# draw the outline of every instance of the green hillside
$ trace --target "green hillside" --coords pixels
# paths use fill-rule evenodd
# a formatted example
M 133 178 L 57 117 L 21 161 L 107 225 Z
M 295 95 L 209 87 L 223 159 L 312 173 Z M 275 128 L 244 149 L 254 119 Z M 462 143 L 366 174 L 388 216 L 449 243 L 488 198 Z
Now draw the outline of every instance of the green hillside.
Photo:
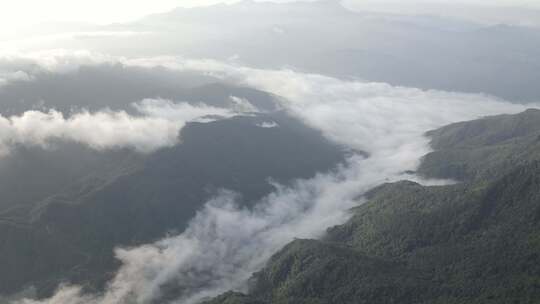
M 208 302 L 214 304 L 269 303 L 401 303 L 540 303 L 540 110 L 529 110 L 521 114 L 492 117 L 448 126 L 428 133 L 435 151 L 426 156 L 419 172 L 425 176 L 453 178 L 462 181 L 454 185 L 429 187 L 406 181 L 381 186 L 369 193 L 368 202 L 356 208 L 352 219 L 344 225 L 331 228 L 324 240 L 296 240 L 275 255 L 261 272 L 254 274 L 250 295 L 229 293 Z

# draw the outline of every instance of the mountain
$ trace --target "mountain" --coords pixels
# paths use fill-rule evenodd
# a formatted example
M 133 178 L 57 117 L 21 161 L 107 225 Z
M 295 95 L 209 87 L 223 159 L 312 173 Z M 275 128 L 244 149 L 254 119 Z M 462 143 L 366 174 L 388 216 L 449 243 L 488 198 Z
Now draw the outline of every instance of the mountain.
M 74 43 L 78 48 L 82 45 L 126 55 L 126 46 L 145 41 L 144 56 L 181 54 L 190 58 L 209 58 L 269 69 L 289 68 L 347 79 L 351 78 L 417 88 L 490 94 L 516 102 L 530 102 L 538 100 L 540 93 L 534 80 L 540 77 L 539 61 L 536 54 L 540 44 L 540 29 L 510 25 L 485 25 L 437 16 L 400 15 L 348 10 L 336 1 L 321 1 L 286 3 L 272 3 L 244 1 L 234 4 L 192 8 L 179 8 L 167 13 L 151 16 L 132 23 L 111 25 L 101 30 L 106 31 L 135 31 L 143 34 L 130 37 L 105 38 L 88 41 L 80 39 Z M 268 50 L 272 50 L 272 56 L 267 56 Z
M 208 105 L 219 107 L 229 107 L 231 103 L 231 97 L 246 99 L 261 111 L 271 111 L 276 110 L 275 96 L 255 89 L 230 85 L 222 82 L 217 78 L 189 72 L 174 72 L 166 69 L 156 68 L 142 68 L 130 67 L 119 64 L 102 64 L 93 66 L 82 66 L 69 73 L 52 73 L 45 71 L 35 73 L 33 81 L 14 81 L 4 85 L 0 91 L 0 98 L 3 102 L 0 112 L 3 116 L 19 115 L 24 112 L 30 110 L 55 109 L 67 116 L 83 108 L 92 112 L 107 109 L 116 111 L 123 110 L 133 115 L 141 114 L 136 112 L 132 104 L 146 98 L 158 98 L 167 99 L 178 102 L 189 102 L 193 104 L 204 103 Z
M 419 172 L 427 176 L 459 179 L 459 183 L 443 186 L 423 186 L 413 182 L 405 181 L 383 185 L 369 192 L 367 202 L 353 210 L 354 215 L 346 224 L 329 229 L 327 234 L 322 240 L 296 240 L 285 247 L 270 260 L 264 269 L 252 276 L 248 295 L 231 292 L 206 302 L 211 304 L 331 303 L 537 303 L 540 294 L 540 110 L 529 110 L 520 114 L 489 117 L 474 121 L 455 124 L 428 133 L 435 151 L 426 156 Z
M 17 147 L 3 160 L 0 180 L 6 182 L 1 185 L 0 224 L 0 294 L 10 294 L 29 286 L 34 286 L 39 296 L 49 295 L 62 282 L 79 283 L 92 290 L 99 289 L 111 276 L 119 266 L 114 257 L 114 248 L 139 246 L 162 238 L 168 234 L 182 232 L 199 209 L 222 189 L 235 190 L 242 198 L 238 201 L 242 207 L 251 207 L 257 200 L 275 190 L 270 181 L 287 185 L 297 179 L 309 178 L 320 172 L 330 171 L 343 161 L 347 151 L 325 139 L 322 135 L 294 117 L 279 110 L 273 95 L 256 90 L 215 83 L 205 83 L 186 89 L 179 89 L 177 93 L 217 106 L 228 107 L 232 96 L 247 99 L 260 110 L 217 121 L 189 123 L 180 133 L 181 143 L 149 154 L 142 154 L 128 150 L 96 151 L 80 144 L 56 142 L 51 150 L 38 147 Z M 112 108 L 129 109 L 132 98 L 149 96 L 144 87 L 126 92 L 131 96 L 123 98 L 112 98 L 135 84 L 131 83 L 98 93 L 108 100 L 120 101 Z M 60 94 L 51 88 L 61 81 L 20 84 L 36 88 L 32 96 L 38 97 L 42 94 Z M 65 78 L 74 83 L 81 77 L 99 80 L 99 69 L 92 71 L 82 70 L 71 78 Z M 69 94 L 60 99 L 46 98 L 56 103 L 48 105 L 67 111 L 62 102 L 69 100 Z M 92 100 L 78 99 L 77 107 L 82 108 L 92 104 Z M 6 87 L 2 94 L 7 94 L 15 87 Z M 25 106 L 16 111 L 26 111 Z M 111 75 L 110 71 L 101 76 Z
M 540 125 L 538 110 L 530 109 L 518 115 L 504 115 L 491 117 L 471 122 L 454 124 L 428 133 L 432 138 L 431 144 L 436 151 L 425 156 L 418 172 L 427 177 L 436 177 L 460 180 L 491 179 L 495 176 L 503 175 L 518 165 L 525 165 L 539 158 L 538 151 L 540 147 L 539 135 Z
M 418 12 L 419 6 L 410 5 L 408 12 L 402 11 L 398 14 L 348 10 L 337 1 L 317 1 L 286 3 L 272 3 L 256 1 L 242 1 L 235 4 L 176 9 L 166 13 L 149 16 L 133 22 L 85 29 L 78 33 L 71 31 L 41 39 L 38 48 L 87 50 L 130 58 L 179 55 L 194 59 L 214 59 L 224 62 L 268 69 L 292 68 L 296 70 L 327 75 L 344 79 L 361 79 L 367 81 L 389 83 L 393 85 L 449 91 L 488 94 L 519 103 L 534 102 L 540 98 L 540 92 L 535 80 L 540 77 L 540 64 L 537 54 L 540 47 L 540 28 L 522 26 L 508 17 L 510 24 L 503 24 L 507 19 L 487 25 L 473 17 L 470 21 L 450 17 L 452 9 L 466 16 L 469 12 L 456 5 L 440 5 L 437 9 L 450 15 Z M 499 17 L 503 11 L 525 17 L 527 10 L 517 12 L 505 7 L 488 13 L 489 8 L 468 5 L 473 16 L 494 14 Z M 532 11 L 528 19 L 537 19 L 538 12 Z M 102 88 L 110 88 L 106 82 Z
M 0 99 L 2 103 L 0 114 L 7 118 L 19 116 L 28 111 L 36 110 L 46 112 L 52 108 L 60 112 L 67 118 L 82 110 L 95 111 L 125 111 L 136 117 L 141 115 L 132 104 L 147 98 L 159 98 L 168 99 L 174 102 L 187 102 L 193 105 L 205 104 L 216 107 L 245 111 L 278 112 L 277 96 L 251 88 L 233 86 L 219 81 L 215 78 L 187 72 L 172 72 L 161 69 L 147 69 L 133 68 L 117 65 L 101 64 L 103 65 L 81 67 L 71 73 L 52 73 L 44 71 L 36 73 L 34 81 L 16 81 L 5 84 L 0 91 Z M 107 183 L 109 179 L 126 174 L 142 165 L 145 156 L 128 149 L 109 151 L 97 151 L 78 144 L 54 140 L 47 149 L 17 145 L 13 147 L 13 151 L 7 155 L 3 155 L 0 164 L 0 214 L 9 211 L 10 217 L 14 217 L 14 208 L 20 213 L 26 213 L 31 204 L 69 189 L 75 181 L 85 186 L 78 186 L 84 188 L 91 184 Z M 235 104 L 235 100 L 245 101 L 247 109 L 242 109 L 240 104 Z M 256 128 L 257 121 L 249 127 Z M 289 121 L 294 119 L 280 115 Z

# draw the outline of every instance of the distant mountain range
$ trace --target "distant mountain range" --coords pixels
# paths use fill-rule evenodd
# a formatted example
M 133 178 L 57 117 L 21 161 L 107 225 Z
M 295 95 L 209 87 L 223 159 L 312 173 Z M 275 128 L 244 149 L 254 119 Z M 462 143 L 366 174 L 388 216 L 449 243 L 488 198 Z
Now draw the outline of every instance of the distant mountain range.
M 347 10 L 336 1 L 320 1 L 278 4 L 244 1 L 234 4 L 192 8 L 179 8 L 167 13 L 150 16 L 134 22 L 89 28 L 65 25 L 66 33 L 46 36 L 34 43 L 40 48 L 85 49 L 119 56 L 144 57 L 167 55 L 179 55 L 189 58 L 208 58 L 268 69 L 293 68 L 297 70 L 328 75 L 348 79 L 352 78 L 418 88 L 489 94 L 515 102 L 531 102 L 540 99 L 540 91 L 535 80 L 540 78 L 540 65 L 537 54 L 540 47 L 540 28 L 510 24 L 481 24 L 470 18 L 466 21 L 437 15 L 397 14 Z M 28 44 L 31 50 L 33 43 L 29 38 Z
M 406 181 L 380 186 L 369 193 L 368 202 L 354 209 L 354 217 L 344 225 L 331 228 L 323 240 L 296 240 L 288 245 L 271 259 L 263 270 L 253 275 L 249 295 L 230 292 L 206 303 L 213 304 L 324 303 L 506 303 L 536 303 L 540 296 L 540 110 L 529 110 L 517 115 L 504 115 L 451 125 L 428 133 L 435 151 L 426 156 L 419 172 L 424 176 L 457 179 L 457 184 L 445 186 L 424 186 Z
M 111 25 L 110 30 L 135 31 L 151 33 L 135 37 L 119 38 L 125 43 L 142 39 L 150 42 L 145 50 L 149 54 L 180 54 L 193 58 L 212 58 L 220 60 L 231 60 L 250 66 L 273 68 L 292 67 L 299 70 L 346 78 L 353 78 L 418 88 L 490 94 L 516 102 L 530 102 L 540 99 L 540 92 L 533 79 L 540 78 L 540 63 L 536 54 L 540 46 L 540 29 L 511 25 L 488 25 L 443 17 L 413 14 L 409 15 L 375 13 L 362 11 L 355 12 L 342 7 L 338 1 L 320 1 L 276 4 L 247 1 L 231 5 L 218 5 L 196 8 L 180 8 L 164 14 L 155 15 L 130 24 Z M 108 48 L 113 52 L 113 42 Z M 269 49 L 273 56 L 267 56 Z

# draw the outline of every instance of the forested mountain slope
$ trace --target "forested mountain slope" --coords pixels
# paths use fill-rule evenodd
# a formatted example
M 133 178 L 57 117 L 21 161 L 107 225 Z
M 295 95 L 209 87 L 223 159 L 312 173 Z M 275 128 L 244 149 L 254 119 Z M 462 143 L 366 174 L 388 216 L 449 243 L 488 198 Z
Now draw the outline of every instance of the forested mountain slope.
M 66 282 L 85 284 L 92 289 L 107 281 L 119 265 L 114 256 L 114 248 L 120 246 L 132 247 L 157 240 L 172 232 L 182 232 L 188 223 L 203 206 L 222 189 L 228 189 L 241 194 L 240 204 L 247 207 L 274 190 L 270 180 L 285 184 L 299 178 L 309 178 L 320 172 L 331 170 L 344 160 L 344 150 L 325 139 L 321 134 L 285 113 L 277 111 L 269 113 L 255 113 L 207 123 L 190 123 L 181 132 L 182 142 L 173 147 L 163 149 L 145 156 L 119 151 L 114 153 L 88 152 L 82 147 L 70 147 L 85 152 L 80 158 L 98 153 L 97 160 L 86 167 L 104 168 L 99 175 L 87 170 L 87 175 L 77 179 L 53 165 L 46 175 L 33 175 L 30 166 L 27 171 L 29 176 L 35 176 L 36 184 L 48 178 L 63 181 L 73 179 L 51 195 L 44 195 L 58 188 L 51 186 L 35 196 L 24 196 L 26 204 L 10 204 L 9 200 L 4 201 L 5 209 L 0 209 L 0 279 L 0 292 L 11 293 L 28 286 L 36 286 L 39 295 L 46 295 L 54 291 L 59 283 Z M 46 156 L 54 153 L 37 149 L 33 154 Z M 12 191 L 14 198 L 20 198 L 25 192 Z M 261 127 L 266 122 L 274 127 Z M 30 186 L 35 181 L 28 180 Z
M 540 299 L 540 160 L 540 110 L 529 110 L 521 114 L 498 116 L 448 126 L 428 133 L 435 151 L 425 157 L 419 173 L 432 177 L 451 177 L 462 181 L 454 185 L 429 187 L 406 181 L 380 186 L 369 193 L 368 202 L 356 208 L 352 219 L 343 225 L 331 228 L 324 240 L 296 240 L 275 255 L 263 270 L 253 275 L 250 295 L 229 293 L 208 302 L 226 304 L 249 303 L 456 303 L 537 303 Z

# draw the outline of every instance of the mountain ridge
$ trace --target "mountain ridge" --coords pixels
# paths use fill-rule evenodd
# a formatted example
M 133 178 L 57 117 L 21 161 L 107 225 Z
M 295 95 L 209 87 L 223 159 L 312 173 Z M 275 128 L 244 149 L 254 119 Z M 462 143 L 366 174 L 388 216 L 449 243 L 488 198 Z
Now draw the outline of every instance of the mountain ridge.
M 326 236 L 320 240 L 296 240 L 277 253 L 260 272 L 253 274 L 248 295 L 230 292 L 205 303 L 211 304 L 358 303 L 435 303 L 439 304 L 474 303 L 535 303 L 540 297 L 540 182 L 540 160 L 536 157 L 520 161 L 515 160 L 510 153 L 505 152 L 499 161 L 494 163 L 500 174 L 479 174 L 475 171 L 465 171 L 463 182 L 444 186 L 423 186 L 414 182 L 404 181 L 380 186 L 370 192 L 366 203 L 354 209 L 352 218 L 346 224 L 330 228 Z M 487 141 L 493 145 L 504 143 L 503 147 L 517 151 L 540 131 L 540 111 L 530 110 L 520 114 L 490 117 L 474 121 L 455 124 L 430 132 L 436 155 L 461 146 L 464 164 L 470 164 L 467 157 L 486 145 L 485 139 L 496 135 L 497 141 Z M 434 176 L 449 176 L 444 170 L 432 171 L 424 169 Z M 450 143 L 444 140 L 449 135 L 459 134 L 460 138 Z M 380 268 L 385 277 L 380 278 L 380 273 L 368 271 L 369 267 Z M 536 146 L 529 156 L 540 156 L 540 146 Z M 481 127 L 485 124 L 498 124 L 499 128 Z M 513 166 L 499 166 L 508 160 Z M 363 261 L 353 256 L 365 256 Z M 461 161 L 457 156 L 451 162 Z

